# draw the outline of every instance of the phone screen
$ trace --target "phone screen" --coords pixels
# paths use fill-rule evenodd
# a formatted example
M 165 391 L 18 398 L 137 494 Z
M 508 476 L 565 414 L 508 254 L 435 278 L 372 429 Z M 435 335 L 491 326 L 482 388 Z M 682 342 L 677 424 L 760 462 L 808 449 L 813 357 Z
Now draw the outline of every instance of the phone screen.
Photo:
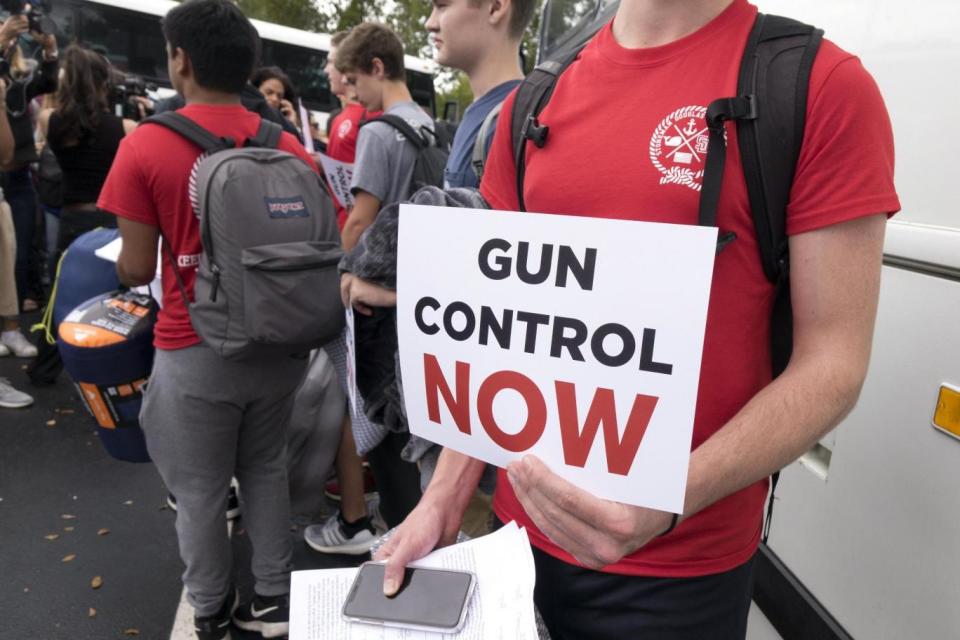
M 384 564 L 362 564 L 344 606 L 343 613 L 346 617 L 451 629 L 457 626 L 471 590 L 472 575 L 464 572 L 417 568 L 407 568 L 403 585 L 396 596 L 388 598 L 383 594 Z

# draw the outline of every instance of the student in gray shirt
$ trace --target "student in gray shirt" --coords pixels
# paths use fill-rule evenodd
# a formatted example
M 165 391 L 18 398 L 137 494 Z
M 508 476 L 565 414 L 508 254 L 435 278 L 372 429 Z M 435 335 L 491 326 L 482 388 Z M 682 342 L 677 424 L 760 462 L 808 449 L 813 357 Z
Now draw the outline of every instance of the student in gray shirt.
M 402 42 L 388 27 L 375 23 L 364 23 L 354 28 L 338 48 L 335 65 L 344 74 L 347 84 L 355 88 L 358 100 L 369 112 L 378 111 L 403 117 L 416 131 L 425 126 L 433 130 L 433 121 L 413 100 L 405 82 Z M 356 200 L 342 232 L 344 249 L 348 251 L 353 248 L 362 232 L 371 224 L 382 207 L 409 197 L 417 150 L 399 131 L 385 123 L 371 122 L 360 129 L 351 190 Z

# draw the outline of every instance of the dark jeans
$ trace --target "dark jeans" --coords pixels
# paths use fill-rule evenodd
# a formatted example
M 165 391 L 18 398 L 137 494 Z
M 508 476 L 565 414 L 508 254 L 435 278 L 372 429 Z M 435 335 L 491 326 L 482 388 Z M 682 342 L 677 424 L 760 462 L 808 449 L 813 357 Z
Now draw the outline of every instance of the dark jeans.
M 389 432 L 383 441 L 367 453 L 367 459 L 376 482 L 380 499 L 379 504 L 380 513 L 390 529 L 398 526 L 414 508 L 421 497 L 419 469 L 416 464 L 403 460 L 400 454 L 410 438 L 409 433 L 401 433 Z
M 19 303 L 22 309 L 23 299 L 29 296 L 30 256 L 35 238 L 37 226 L 37 204 L 35 191 L 30 178 L 29 169 L 24 168 L 5 173 L 4 179 L 4 196 L 11 208 L 15 230 L 17 250 L 15 268 L 15 278 Z
M 736 640 L 745 638 L 752 588 L 753 559 L 725 573 L 691 578 L 659 578 L 617 575 L 599 572 L 570 565 L 535 548 L 533 552 L 536 568 L 535 603 L 547 626 L 553 640 L 617 640 L 634 638 L 648 640 Z

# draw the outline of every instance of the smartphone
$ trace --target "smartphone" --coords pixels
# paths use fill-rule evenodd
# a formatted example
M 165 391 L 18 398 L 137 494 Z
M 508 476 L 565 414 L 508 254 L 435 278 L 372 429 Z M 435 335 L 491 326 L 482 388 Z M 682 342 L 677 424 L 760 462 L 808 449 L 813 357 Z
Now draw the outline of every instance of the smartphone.
M 386 597 L 383 593 L 385 564 L 376 562 L 367 562 L 361 566 L 342 609 L 342 615 L 347 621 L 434 632 L 455 633 L 462 628 L 476 581 L 474 573 L 463 571 L 408 567 L 405 572 L 404 582 L 396 596 Z

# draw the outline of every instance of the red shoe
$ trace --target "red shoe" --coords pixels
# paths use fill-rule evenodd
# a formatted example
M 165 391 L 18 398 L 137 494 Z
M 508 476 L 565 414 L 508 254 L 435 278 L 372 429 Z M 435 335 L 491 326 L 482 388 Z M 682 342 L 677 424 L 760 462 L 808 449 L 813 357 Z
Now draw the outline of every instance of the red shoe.
M 366 462 L 363 467 L 364 471 L 364 497 L 365 501 L 369 501 L 378 496 L 376 484 L 372 473 Z M 340 486 L 338 480 L 335 478 L 326 483 L 324 487 L 324 494 L 330 499 L 339 502 L 341 498 Z

